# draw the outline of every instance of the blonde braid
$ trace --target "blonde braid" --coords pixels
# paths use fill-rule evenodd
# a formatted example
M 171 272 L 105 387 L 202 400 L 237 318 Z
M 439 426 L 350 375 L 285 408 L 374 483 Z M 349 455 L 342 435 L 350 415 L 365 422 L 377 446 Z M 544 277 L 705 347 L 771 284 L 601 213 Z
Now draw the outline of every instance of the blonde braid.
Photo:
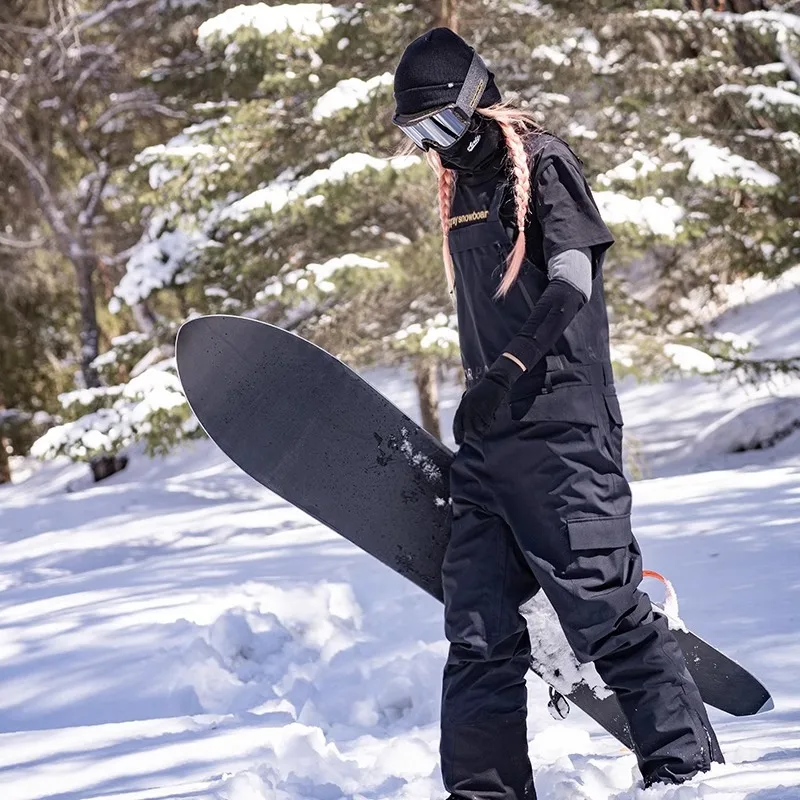
M 526 242 L 525 227 L 530 204 L 531 187 L 528 160 L 522 139 L 515 125 L 500 113 L 494 116 L 489 109 L 479 109 L 481 113 L 491 112 L 485 116 L 493 117 L 500 127 L 504 135 L 510 159 L 511 172 L 513 176 L 513 187 L 516 211 L 517 237 L 507 258 L 505 274 L 495 295 L 495 300 L 504 297 L 516 281 L 526 254 Z
M 438 154 L 430 148 L 426 153 L 427 161 L 434 170 L 438 179 L 438 193 L 439 213 L 443 236 L 442 252 L 447 282 L 450 293 L 454 292 L 455 280 L 454 266 L 449 245 L 450 212 L 455 182 L 455 176 L 452 170 L 445 168 L 442 164 Z

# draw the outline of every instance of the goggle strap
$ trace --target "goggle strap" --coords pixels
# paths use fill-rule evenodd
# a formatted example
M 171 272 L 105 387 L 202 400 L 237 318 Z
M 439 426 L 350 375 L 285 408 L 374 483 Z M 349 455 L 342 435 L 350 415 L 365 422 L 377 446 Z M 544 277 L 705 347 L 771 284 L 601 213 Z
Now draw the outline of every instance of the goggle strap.
M 488 82 L 488 70 L 478 53 L 474 52 L 468 72 L 455 104 L 470 117 L 478 104 Z

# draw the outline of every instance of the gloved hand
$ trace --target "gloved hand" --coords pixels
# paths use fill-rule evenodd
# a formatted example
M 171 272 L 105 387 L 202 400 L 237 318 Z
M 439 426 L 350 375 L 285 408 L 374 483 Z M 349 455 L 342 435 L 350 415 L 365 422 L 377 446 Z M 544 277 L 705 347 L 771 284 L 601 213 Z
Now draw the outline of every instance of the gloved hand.
M 493 364 L 477 384 L 465 392 L 454 417 L 453 428 L 454 439 L 458 445 L 462 444 L 467 436 L 472 435 L 482 438 L 488 430 L 500 405 L 505 401 L 514 382 L 524 371 L 519 364 L 502 354 Z

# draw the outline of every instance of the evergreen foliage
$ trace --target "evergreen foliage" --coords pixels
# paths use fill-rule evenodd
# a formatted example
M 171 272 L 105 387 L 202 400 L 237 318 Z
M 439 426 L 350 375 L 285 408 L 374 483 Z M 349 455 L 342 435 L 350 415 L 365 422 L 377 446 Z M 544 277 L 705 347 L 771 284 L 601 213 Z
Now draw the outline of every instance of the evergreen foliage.
M 109 308 L 101 317 L 114 334 L 140 328 L 128 341 L 102 339 L 108 353 L 90 361 L 107 388 L 87 406 L 93 426 L 121 400 L 130 405 L 137 392 L 123 389 L 136 362 L 148 353 L 150 366 L 167 357 L 176 323 L 194 313 L 243 313 L 296 331 L 356 365 L 404 363 L 416 372 L 419 386 L 430 386 L 430 367 L 459 364 L 454 315 L 441 264 L 441 233 L 433 174 L 419 156 L 396 157 L 403 136 L 391 125 L 391 74 L 406 44 L 433 24 L 453 23 L 487 60 L 507 98 L 534 111 L 543 126 L 568 140 L 581 157 L 602 213 L 618 240 L 605 263 L 616 370 L 653 378 L 686 363 L 690 348 L 695 370 L 743 370 L 751 377 L 796 367 L 796 360 L 754 363 L 739 345 L 708 333 L 706 307 L 722 302 L 730 282 L 759 273 L 773 279 L 800 260 L 800 15 L 748 3 L 710 11 L 703 3 L 602 1 L 583 3 L 518 1 L 321 3 L 282 4 L 139 0 L 160 12 L 129 34 L 124 81 L 137 81 L 155 105 L 171 113 L 144 119 L 108 101 L 116 84 L 89 87 L 81 98 L 83 124 L 114 168 L 106 183 L 93 240 L 110 265 Z M 30 199 L 1 212 L 17 236 L 48 237 Z M 87 167 L 64 140 L 54 156 L 63 166 L 65 193 L 87 181 Z M 148 436 L 169 443 L 188 417 L 177 405 L 162 417 L 150 418 Z M 35 98 L 35 121 L 54 136 L 56 112 L 48 110 L 49 84 Z M 20 408 L 51 407 L 57 386 L 36 390 L 32 381 Z M 95 31 L 93 44 L 111 43 L 119 27 Z M 84 443 L 47 452 L 93 453 Z M 7 250 L 18 264 L 33 257 L 28 250 Z M 18 164 L 11 173 L 15 190 L 24 196 Z M 107 438 L 104 453 L 131 437 Z M 121 124 L 97 126 L 104 113 Z M 58 313 L 76 318 L 74 302 Z

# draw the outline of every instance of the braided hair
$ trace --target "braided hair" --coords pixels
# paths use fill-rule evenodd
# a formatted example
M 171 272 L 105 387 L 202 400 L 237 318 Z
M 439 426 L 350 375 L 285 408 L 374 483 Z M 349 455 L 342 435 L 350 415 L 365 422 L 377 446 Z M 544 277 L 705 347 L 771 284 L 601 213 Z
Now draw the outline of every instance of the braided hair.
M 528 132 L 543 133 L 543 129 L 537 124 L 530 113 L 503 102 L 484 108 L 477 108 L 476 112 L 496 121 L 504 135 L 509 157 L 508 170 L 513 189 L 516 213 L 517 237 L 507 257 L 504 274 L 495 296 L 495 300 L 504 297 L 514 284 L 519 274 L 526 252 L 525 225 L 530 208 L 531 186 L 530 170 L 523 135 Z M 426 151 L 426 159 L 438 177 L 438 202 L 443 238 L 443 258 L 448 285 L 452 294 L 454 289 L 455 275 L 448 239 L 450 211 L 455 183 L 455 172 L 442 166 L 439 155 L 432 148 Z

